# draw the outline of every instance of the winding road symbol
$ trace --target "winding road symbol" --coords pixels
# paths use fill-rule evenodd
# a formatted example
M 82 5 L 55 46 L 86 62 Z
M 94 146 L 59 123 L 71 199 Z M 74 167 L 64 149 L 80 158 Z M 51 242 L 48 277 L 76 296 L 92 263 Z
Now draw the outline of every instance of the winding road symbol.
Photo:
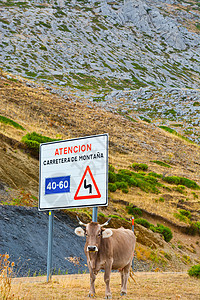
M 76 192 L 74 198 L 74 200 L 82 200 L 86 199 L 101 198 L 101 194 L 95 180 L 93 175 L 91 171 L 89 166 L 87 166 Z M 89 189 L 89 195 L 81 195 L 81 194 L 80 190 L 82 186 L 83 185 L 84 190 Z M 85 177 L 86 177 L 87 173 L 90 175 L 87 175 L 91 178 L 92 182 L 92 184 L 87 184 L 87 181 Z
M 93 185 L 89 184 L 87 186 L 86 179 L 84 179 L 84 189 L 88 189 L 89 187 L 89 192 L 91 195 L 92 191 L 92 186 Z

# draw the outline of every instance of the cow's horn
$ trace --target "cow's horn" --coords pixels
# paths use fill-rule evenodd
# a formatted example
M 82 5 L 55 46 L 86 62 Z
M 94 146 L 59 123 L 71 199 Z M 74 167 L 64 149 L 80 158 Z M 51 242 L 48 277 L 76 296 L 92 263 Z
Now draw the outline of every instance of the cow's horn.
M 77 214 L 76 216 L 78 221 L 79 221 L 79 225 L 86 226 L 88 224 L 83 223 L 79 218 Z
M 110 217 L 104 224 L 100 225 L 102 227 L 108 225 L 111 219 Z

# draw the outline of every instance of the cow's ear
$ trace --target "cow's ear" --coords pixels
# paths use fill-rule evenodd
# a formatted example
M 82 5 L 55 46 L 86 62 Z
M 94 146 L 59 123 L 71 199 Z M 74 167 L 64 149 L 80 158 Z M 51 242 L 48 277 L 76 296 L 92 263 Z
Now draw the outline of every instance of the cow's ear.
M 79 236 L 84 237 L 85 236 L 85 232 L 81 227 L 77 227 L 75 230 L 75 234 Z
M 102 238 L 107 238 L 111 237 L 113 233 L 111 229 L 106 229 L 102 231 Z

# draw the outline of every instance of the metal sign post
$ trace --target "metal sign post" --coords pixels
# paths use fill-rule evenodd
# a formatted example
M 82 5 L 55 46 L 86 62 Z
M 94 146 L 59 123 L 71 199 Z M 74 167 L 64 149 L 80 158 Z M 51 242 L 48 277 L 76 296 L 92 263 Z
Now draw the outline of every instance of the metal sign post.
M 93 210 L 92 220 L 93 222 L 97 222 L 98 208 L 99 207 L 94 207 Z
M 49 221 L 48 238 L 48 245 L 47 262 L 47 282 L 49 282 L 51 278 L 52 274 L 52 256 L 53 240 L 53 225 L 54 213 L 53 211 L 49 211 Z
M 57 141 L 48 143 L 44 143 L 40 145 L 40 167 L 39 190 L 39 211 L 48 210 L 49 212 L 48 254 L 47 257 L 47 281 L 50 280 L 52 273 L 52 257 L 53 235 L 53 210 L 86 207 L 93 207 L 93 222 L 97 222 L 97 218 L 98 206 L 108 206 L 108 134 L 99 134 L 101 135 L 96 135 L 61 141 Z

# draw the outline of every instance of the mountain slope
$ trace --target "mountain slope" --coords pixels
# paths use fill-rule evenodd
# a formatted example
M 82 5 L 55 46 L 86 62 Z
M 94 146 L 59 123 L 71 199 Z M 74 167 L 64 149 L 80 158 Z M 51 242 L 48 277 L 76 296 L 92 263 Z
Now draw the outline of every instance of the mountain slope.
M 0 97 L 1 107 L 0 114 L 22 126 L 25 130 L 15 128 L 11 125 L 0 122 L 0 133 L 1 137 L 0 150 L 1 157 L 0 162 L 1 177 L 0 182 L 0 200 L 2 204 L 37 206 L 39 165 L 37 158 L 33 157 L 30 149 L 21 140 L 26 133 L 35 131 L 40 134 L 54 138 L 65 139 L 109 132 L 109 162 L 114 168 L 117 173 L 121 168 L 131 170 L 130 165 L 135 162 L 148 164 L 148 173 L 155 172 L 163 177 L 171 175 L 176 175 L 193 180 L 199 184 L 200 167 L 199 162 L 199 146 L 192 144 L 153 125 L 137 120 L 128 120 L 122 115 L 107 111 L 96 103 L 71 95 L 64 99 L 56 94 L 52 94 L 47 90 L 23 79 L 16 81 L 4 73 L 0 80 L 1 93 Z M 198 242 L 199 236 L 189 236 L 184 233 L 189 227 L 189 218 L 186 223 L 176 218 L 175 214 L 179 214 L 179 208 L 184 209 L 190 213 L 192 222 L 199 220 L 199 205 L 200 191 L 185 187 L 177 189 L 176 185 L 166 183 L 160 177 L 159 194 L 151 191 L 147 192 L 138 187 L 130 187 L 127 195 L 120 190 L 109 194 L 109 207 L 99 209 L 99 220 L 104 221 L 110 214 L 113 218 L 112 226 L 130 226 L 130 216 L 127 211 L 127 205 L 136 206 L 142 211 L 143 216 L 156 226 L 156 222 L 169 226 L 173 232 L 172 244 L 164 243 L 159 235 L 155 236 L 153 232 L 140 226 L 136 227 L 138 239 L 137 257 L 148 262 L 150 256 L 158 260 L 158 267 L 172 269 L 175 264 L 178 271 L 187 269 L 186 258 L 188 257 L 190 265 L 198 260 L 200 248 Z M 79 210 L 78 211 L 87 222 L 92 210 Z M 171 167 L 157 165 L 159 160 Z M 163 256 L 172 257 L 169 261 Z M 164 249 L 159 245 L 164 245 Z M 153 251 L 150 247 L 155 247 Z M 150 265 L 154 264 L 153 260 Z

